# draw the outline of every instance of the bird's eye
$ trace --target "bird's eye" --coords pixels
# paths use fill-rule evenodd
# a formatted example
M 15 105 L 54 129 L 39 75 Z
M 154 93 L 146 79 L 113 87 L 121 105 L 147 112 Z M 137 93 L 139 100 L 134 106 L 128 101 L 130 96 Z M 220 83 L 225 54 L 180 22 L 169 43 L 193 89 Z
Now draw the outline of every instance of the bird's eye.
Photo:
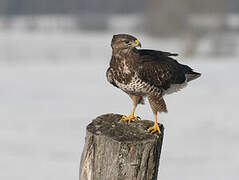
M 126 39 L 125 43 L 128 44 L 131 42 L 127 40 Z

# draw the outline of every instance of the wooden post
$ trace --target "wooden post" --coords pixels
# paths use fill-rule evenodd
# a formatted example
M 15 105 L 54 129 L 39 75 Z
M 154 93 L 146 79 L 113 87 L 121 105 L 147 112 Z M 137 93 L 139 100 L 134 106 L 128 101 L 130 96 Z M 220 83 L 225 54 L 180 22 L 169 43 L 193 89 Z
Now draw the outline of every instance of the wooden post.
M 120 122 L 122 115 L 114 114 L 107 114 L 98 117 L 91 123 L 87 126 L 86 138 L 83 152 L 81 157 L 80 170 L 80 180 L 156 180 L 157 178 L 159 163 L 163 138 L 164 127 L 160 125 L 161 135 L 151 134 L 146 131 L 149 127 L 153 125 L 153 121 L 143 120 L 134 121 L 129 124 L 126 122 Z

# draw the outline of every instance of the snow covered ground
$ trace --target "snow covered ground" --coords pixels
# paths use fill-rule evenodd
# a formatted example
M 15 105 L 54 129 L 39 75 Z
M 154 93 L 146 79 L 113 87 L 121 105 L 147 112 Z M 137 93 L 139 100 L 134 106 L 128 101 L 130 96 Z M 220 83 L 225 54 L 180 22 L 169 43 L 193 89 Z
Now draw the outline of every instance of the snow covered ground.
M 26 180 L 77 180 L 81 152 L 84 144 L 85 128 L 88 123 L 97 116 L 106 113 L 115 113 L 128 114 L 131 108 L 131 102 L 127 95 L 107 83 L 105 75 L 110 56 L 109 42 L 112 34 L 56 35 L 9 33 L 1 33 L 0 44 L 0 126 L 0 179 L 9 180 L 15 179 Z M 189 86 L 176 94 L 165 97 L 170 113 L 159 115 L 160 122 L 166 127 L 160 165 L 160 178 L 166 180 L 236 180 L 239 176 L 239 142 L 239 124 L 237 111 L 239 106 L 239 96 L 238 71 L 239 63 L 237 59 L 208 59 L 197 57 L 190 61 L 184 61 L 203 74 L 201 78 L 189 84 Z M 143 119 L 152 119 L 152 114 L 148 103 L 144 106 L 139 106 L 136 113 Z M 159 48 L 156 42 L 149 39 L 144 39 L 140 41 L 150 48 Z M 165 49 L 176 51 L 174 46 L 169 45 Z

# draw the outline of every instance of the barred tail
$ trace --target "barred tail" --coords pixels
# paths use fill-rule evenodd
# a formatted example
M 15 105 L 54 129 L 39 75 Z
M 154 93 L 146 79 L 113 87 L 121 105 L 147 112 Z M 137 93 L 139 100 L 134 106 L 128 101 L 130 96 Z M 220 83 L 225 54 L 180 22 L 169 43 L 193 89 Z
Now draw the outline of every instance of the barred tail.
M 185 75 L 187 82 L 191 81 L 200 77 L 201 75 L 201 73 L 199 73 L 191 71 L 191 72 L 185 74 Z

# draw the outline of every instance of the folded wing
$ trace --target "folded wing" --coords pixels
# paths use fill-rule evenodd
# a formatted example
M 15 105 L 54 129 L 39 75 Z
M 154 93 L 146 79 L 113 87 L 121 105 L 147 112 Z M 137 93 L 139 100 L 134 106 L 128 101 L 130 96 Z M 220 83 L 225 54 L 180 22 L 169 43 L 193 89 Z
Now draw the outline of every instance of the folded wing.
M 178 62 L 169 56 L 174 56 L 174 54 L 166 52 L 158 51 L 144 50 L 146 51 L 141 50 L 140 53 L 140 59 L 141 65 L 138 72 L 139 76 L 142 80 L 155 86 L 163 89 L 166 90 L 170 87 L 171 84 L 182 84 L 186 81 L 189 81 L 195 79 L 201 75 L 200 73 L 197 73 L 193 71 L 191 67 L 178 63 Z

